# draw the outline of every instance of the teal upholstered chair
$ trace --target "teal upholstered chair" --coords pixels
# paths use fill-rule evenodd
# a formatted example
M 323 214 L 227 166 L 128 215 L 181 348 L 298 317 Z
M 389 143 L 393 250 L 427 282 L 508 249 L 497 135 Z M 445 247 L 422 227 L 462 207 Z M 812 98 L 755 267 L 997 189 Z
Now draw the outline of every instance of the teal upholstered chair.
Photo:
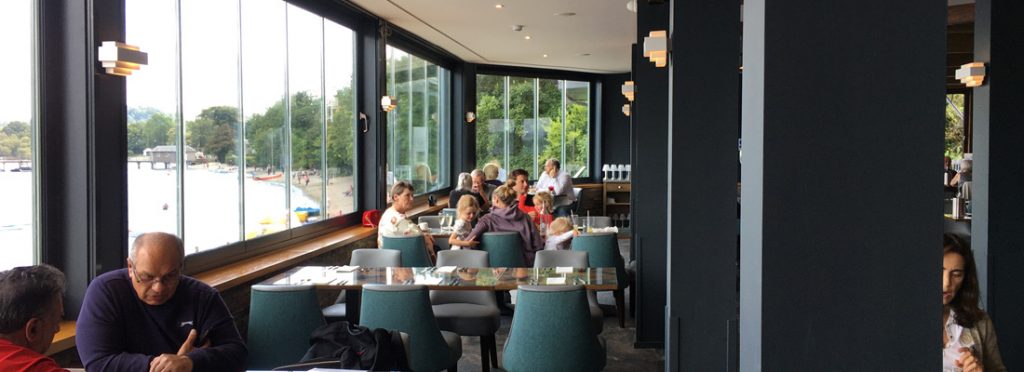
M 571 250 L 587 252 L 589 257 L 589 267 L 615 267 L 617 287 L 613 292 L 616 303 L 616 311 L 621 329 L 625 327 L 625 305 L 624 290 L 628 283 L 628 279 L 624 260 L 619 252 L 617 236 L 614 232 L 602 233 L 582 234 L 572 239 Z
M 247 370 L 266 370 L 279 366 L 298 362 L 309 348 L 309 338 L 312 331 L 325 323 L 317 300 L 314 285 L 252 285 L 247 340 L 248 355 Z
M 401 266 L 401 252 L 396 250 L 385 249 L 363 248 L 354 250 L 351 255 L 350 265 L 365 267 L 396 267 Z M 346 303 L 347 291 L 342 291 L 334 304 L 327 307 L 322 310 L 323 315 L 328 323 L 347 319 L 347 307 Z M 353 318 L 349 322 L 358 323 Z M 358 296 L 357 292 L 354 296 Z
M 461 338 L 457 334 L 440 330 L 431 308 L 428 292 L 425 286 L 419 285 L 367 285 L 363 287 L 360 324 L 369 328 L 381 328 L 400 331 L 410 334 L 410 365 L 413 371 L 438 371 L 444 369 L 451 371 L 457 370 L 457 363 L 462 354 Z
M 411 235 L 407 236 L 382 236 L 382 249 L 391 249 L 401 251 L 401 267 L 429 267 L 433 266 L 427 253 L 424 239 L 422 235 Z
M 606 363 L 606 351 L 603 342 L 589 324 L 590 320 L 585 292 L 583 286 L 519 286 L 517 308 L 503 353 L 503 368 L 509 372 L 528 371 L 597 371 L 603 369 Z
M 587 267 L 588 261 L 588 252 L 578 251 L 552 250 L 546 250 L 537 252 L 534 268 L 553 267 Z M 592 325 L 596 333 L 600 335 L 603 331 L 604 319 L 604 314 L 597 300 L 595 292 L 591 290 L 586 290 L 586 294 Z
M 521 236 L 516 232 L 486 232 L 480 238 L 480 244 L 478 249 L 487 252 L 489 256 L 490 267 L 526 267 L 525 261 L 522 250 Z
M 444 330 L 454 332 L 462 336 L 479 336 L 481 349 L 481 365 L 484 372 L 490 371 L 490 366 L 498 367 L 495 335 L 500 327 L 500 312 L 493 292 L 484 290 L 432 290 L 430 295 L 433 311 L 440 328 Z M 456 266 L 462 268 L 476 268 L 488 266 L 488 253 L 475 250 L 438 251 L 437 266 Z

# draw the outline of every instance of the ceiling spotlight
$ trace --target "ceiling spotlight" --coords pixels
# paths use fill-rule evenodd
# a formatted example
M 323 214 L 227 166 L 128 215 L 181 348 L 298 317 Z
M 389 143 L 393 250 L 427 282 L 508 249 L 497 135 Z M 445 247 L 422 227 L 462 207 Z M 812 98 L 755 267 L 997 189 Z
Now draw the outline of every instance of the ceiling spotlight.
M 531 38 L 531 36 L 527 35 L 525 36 L 524 37 L 525 40 L 530 40 Z
M 496 4 L 495 7 L 497 9 L 503 9 L 504 5 L 503 7 L 503 4 L 498 3 L 500 4 Z
M 542 57 L 544 58 L 548 58 L 548 54 L 543 54 Z

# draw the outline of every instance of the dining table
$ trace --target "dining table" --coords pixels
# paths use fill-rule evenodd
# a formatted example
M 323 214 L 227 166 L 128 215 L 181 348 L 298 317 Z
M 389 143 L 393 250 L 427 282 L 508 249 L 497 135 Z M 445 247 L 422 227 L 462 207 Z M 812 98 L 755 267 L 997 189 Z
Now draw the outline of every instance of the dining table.
M 616 271 L 614 267 L 544 267 L 540 268 L 474 267 L 441 266 L 437 267 L 366 267 L 343 265 L 345 266 L 298 266 L 260 282 L 261 285 L 314 285 L 317 289 L 334 290 L 347 290 L 346 301 L 346 313 L 350 322 L 358 322 L 359 302 L 359 292 L 363 286 L 372 284 L 387 285 L 423 285 L 432 290 L 481 290 L 494 291 L 515 290 L 521 285 L 581 285 L 589 290 L 613 290 L 617 288 Z

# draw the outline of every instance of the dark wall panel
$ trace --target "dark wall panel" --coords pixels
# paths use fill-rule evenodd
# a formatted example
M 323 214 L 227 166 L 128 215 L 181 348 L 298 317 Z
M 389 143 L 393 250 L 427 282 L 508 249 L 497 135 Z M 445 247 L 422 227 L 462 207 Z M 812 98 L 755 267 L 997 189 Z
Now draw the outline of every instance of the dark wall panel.
M 638 346 L 651 347 L 663 347 L 665 335 L 666 245 L 667 190 L 666 175 L 667 166 L 668 104 L 668 68 L 656 68 L 654 64 L 641 57 L 643 37 L 653 30 L 668 30 L 669 4 L 649 4 L 645 1 L 638 1 L 637 23 L 638 27 L 637 45 L 634 49 L 634 75 L 637 88 L 633 119 L 633 123 L 630 127 L 635 151 L 632 162 L 632 221 L 633 240 L 637 263 L 637 325 L 636 342 Z
M 940 290 L 938 266 L 942 231 L 942 192 L 934 182 L 941 169 L 937 160 L 942 151 L 942 129 L 934 124 L 943 120 L 946 4 L 929 0 L 887 1 L 829 1 L 800 0 L 781 2 L 745 1 L 743 101 L 743 168 L 741 294 L 741 368 L 745 370 L 938 370 L 941 313 L 938 301 Z
M 630 117 L 625 116 L 622 112 L 622 106 L 629 102 L 621 93 L 621 86 L 627 81 L 631 79 L 630 74 L 605 75 L 602 80 L 603 90 L 601 106 L 602 107 L 601 140 L 600 144 L 602 164 L 626 164 L 630 162 Z M 601 176 L 600 169 L 601 164 L 597 164 L 598 180 Z

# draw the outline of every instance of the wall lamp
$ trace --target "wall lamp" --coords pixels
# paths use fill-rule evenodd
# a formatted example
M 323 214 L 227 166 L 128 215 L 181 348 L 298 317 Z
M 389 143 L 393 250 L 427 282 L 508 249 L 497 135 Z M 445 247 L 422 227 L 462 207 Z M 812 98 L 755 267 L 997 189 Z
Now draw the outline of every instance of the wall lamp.
M 965 64 L 955 71 L 955 78 L 968 87 L 977 87 L 983 84 L 984 79 L 986 72 L 986 68 L 983 62 L 970 62 L 972 63 Z
M 655 63 L 655 67 L 665 67 L 667 64 L 668 44 L 667 31 L 661 30 L 657 30 L 655 31 L 651 31 L 647 37 L 644 37 L 643 50 L 643 56 L 650 59 L 651 62 Z
M 97 58 L 105 70 L 107 74 L 119 76 L 130 76 L 132 72 L 140 69 L 141 65 L 148 65 L 148 55 L 135 46 L 113 41 L 103 41 L 98 49 Z
M 471 123 L 475 121 L 476 117 L 476 116 L 475 112 L 470 111 L 465 113 L 465 119 L 467 123 Z
M 388 96 L 382 96 L 381 101 L 381 106 L 383 111 L 389 112 L 396 108 L 398 101 L 396 97 Z
M 622 110 L 623 114 L 628 117 L 629 116 L 631 115 L 631 107 L 629 103 L 627 103 L 623 105 Z
M 634 101 L 635 97 L 635 85 L 633 81 L 626 81 L 621 88 L 621 92 L 630 102 Z

